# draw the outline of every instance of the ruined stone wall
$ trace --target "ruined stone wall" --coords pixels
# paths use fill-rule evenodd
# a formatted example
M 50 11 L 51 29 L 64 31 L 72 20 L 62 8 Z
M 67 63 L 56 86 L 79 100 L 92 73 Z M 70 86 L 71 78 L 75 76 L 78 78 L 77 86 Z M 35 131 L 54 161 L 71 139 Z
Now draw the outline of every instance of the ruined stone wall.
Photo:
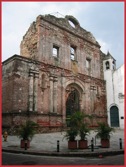
M 30 26 L 28 30 L 24 36 L 23 35 L 23 40 L 21 41 L 20 48 L 21 48 L 20 51 L 20 55 L 22 55 L 29 58 L 36 59 L 37 59 L 38 50 L 37 47 L 38 34 L 36 24 L 36 22 L 33 22 Z
M 3 101 L 2 108 L 3 112 L 25 112 L 27 111 L 28 95 L 28 83 L 29 81 L 27 67 L 27 63 L 22 61 L 21 59 L 16 59 L 14 56 L 13 59 L 10 60 L 10 62 L 4 62 L 3 64 L 3 68 L 2 89 L 2 103 Z
M 4 119 L 11 120 L 9 124 L 6 121 L 3 126 L 11 124 L 16 126 L 24 120 L 29 118 L 38 123 L 42 126 L 49 130 L 49 128 L 57 130 L 63 127 L 66 123 L 66 102 L 68 95 L 67 88 L 71 86 L 77 88 L 80 93 L 80 106 L 81 106 L 80 110 L 86 113 L 95 117 L 95 122 L 92 121 L 91 124 L 92 126 L 96 126 L 99 121 L 106 119 L 106 100 L 105 81 L 91 77 L 86 75 L 80 74 L 76 76 L 69 70 L 65 70 L 59 67 L 54 66 L 40 62 L 36 62 L 36 61 L 19 56 L 14 56 L 8 63 L 4 62 L 3 65 L 3 106 L 2 104 Z M 33 88 L 32 93 L 29 89 Z M 9 96 L 5 96 L 7 92 Z M 11 105 L 7 103 L 11 103 Z M 42 127 L 42 131 L 44 130 Z
M 44 61 L 48 63 L 48 64 L 52 64 L 60 67 L 65 69 L 72 70 L 72 65 L 75 64 L 75 68 L 77 69 L 78 73 L 80 73 L 88 75 L 88 71 L 86 68 L 86 59 L 90 59 L 91 63 L 91 69 L 90 74 L 94 77 L 99 78 L 101 77 L 100 64 L 100 51 L 99 46 L 94 43 L 86 40 L 87 36 L 86 37 L 82 34 L 89 34 L 89 32 L 87 32 L 78 27 L 76 29 L 70 26 L 67 20 L 63 19 L 59 19 L 59 23 L 57 20 L 49 19 L 49 17 L 45 18 L 38 17 L 37 21 L 38 23 L 39 34 L 38 53 L 39 61 Z M 74 46 L 76 49 L 76 61 L 72 61 L 70 58 L 70 46 Z M 56 58 L 52 56 L 52 51 L 53 45 L 55 45 L 59 47 L 59 56 L 56 60 Z M 84 36 L 86 38 L 80 38 Z M 66 26 L 64 28 L 63 24 L 64 25 Z
M 69 23 L 69 17 L 63 18 L 57 18 L 53 16 L 50 15 L 42 16 L 41 15 L 37 17 L 36 22 L 33 23 L 30 27 L 23 39 L 21 43 L 21 55 L 24 56 L 28 56 L 40 61 L 59 67 L 70 70 L 72 70 L 74 65 L 78 73 L 83 73 L 81 74 L 89 75 L 89 73 L 86 67 L 86 59 L 90 59 L 90 67 L 91 65 L 90 75 L 92 76 L 100 79 L 102 76 L 101 66 L 100 47 L 99 45 L 91 33 L 81 28 L 78 22 L 75 18 L 72 19 L 76 22 L 76 26 L 74 29 Z M 70 58 L 70 46 L 74 46 L 76 49 L 76 61 L 72 61 Z M 58 57 L 54 57 L 52 51 L 53 53 L 53 46 L 57 46 L 59 50 Z M 33 46 L 34 42 L 35 44 L 35 49 Z
M 66 114 L 66 101 L 68 96 L 67 95 L 67 87 L 71 84 L 79 89 L 79 85 L 81 85 L 84 91 L 81 91 L 81 102 L 81 110 L 90 115 L 94 115 L 96 120 L 98 120 L 94 122 L 98 122 L 102 120 L 107 119 L 106 116 L 107 116 L 106 111 L 106 97 L 105 82 L 102 80 L 91 77 L 86 75 L 78 74 L 77 76 L 73 76 L 72 72 L 67 70 L 63 70 L 63 69 L 57 67 L 53 67 L 45 65 L 42 71 L 39 71 L 39 75 L 38 96 L 38 112 L 44 114 L 49 114 L 47 113 L 55 114 L 60 117 L 61 114 L 61 119 L 65 124 Z M 46 69 L 47 70 L 45 74 L 47 74 L 45 78 L 46 78 L 46 85 L 42 90 L 41 84 L 40 84 L 42 79 L 41 77 L 45 70 Z M 55 83 L 56 82 L 52 82 L 57 78 L 57 88 L 54 92 L 54 87 L 51 87 L 51 82 Z M 52 105 L 52 102 L 50 104 L 51 93 L 51 89 L 53 93 L 53 97 L 52 101 L 55 102 Z M 54 94 L 56 94 L 55 98 L 54 99 Z M 55 108 L 57 109 L 55 111 L 54 107 Z
M 56 131 L 60 128 L 66 126 L 66 103 L 72 87 L 77 90 L 79 99 L 80 110 L 93 117 L 90 123 L 91 126 L 96 126 L 99 121 L 105 121 L 107 120 L 105 80 L 103 80 L 102 57 L 99 45 L 91 33 L 81 28 L 79 22 L 74 17 L 68 16 L 64 18 L 58 18 L 48 15 L 46 16 L 38 16 L 35 23 L 33 22 L 23 38 L 21 45 L 21 56 L 16 55 L 3 63 L 3 105 L 2 103 L 4 119 L 11 120 L 9 124 L 15 125 L 19 122 L 28 118 L 38 123 L 43 127 L 45 131 L 53 130 Z M 75 58 L 73 61 L 70 57 L 70 46 L 77 48 L 75 50 Z M 57 57 L 53 56 L 53 47 L 59 48 Z M 86 66 L 86 60 L 89 60 L 90 64 L 90 70 Z M 75 27 L 72 27 L 69 23 L 70 20 L 74 23 Z M 6 96 L 7 92 L 9 96 Z
M 14 84 L 14 63 L 11 59 L 9 62 L 5 62 L 2 67 L 2 111 L 7 113 L 12 111 L 13 109 L 13 100 Z

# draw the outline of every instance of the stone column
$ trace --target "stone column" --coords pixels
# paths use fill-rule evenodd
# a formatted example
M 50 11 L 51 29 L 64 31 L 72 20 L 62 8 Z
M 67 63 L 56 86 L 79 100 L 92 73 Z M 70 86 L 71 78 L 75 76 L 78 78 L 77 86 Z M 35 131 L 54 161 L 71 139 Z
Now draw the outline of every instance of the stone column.
M 61 83 L 62 91 L 62 98 L 61 96 L 62 109 L 61 108 L 62 112 L 62 120 L 63 124 L 66 124 L 66 91 L 64 86 L 65 80 L 65 79 L 66 78 L 62 77 L 62 85 Z
M 57 78 L 54 79 L 53 88 L 53 103 L 54 101 L 53 108 L 54 109 L 53 112 L 56 113 L 57 113 L 57 80 L 58 82 Z
M 36 113 L 37 109 L 37 101 L 38 97 L 37 99 L 38 95 L 38 83 L 39 73 L 35 73 L 34 84 L 34 110 Z
M 34 75 L 31 71 L 29 74 L 30 79 L 29 82 L 29 111 L 33 111 L 33 90 L 34 78 L 33 80 Z
M 50 76 L 50 112 L 53 112 L 53 103 L 54 105 L 53 100 L 53 78 L 54 77 Z
M 86 99 L 85 98 L 85 92 L 83 90 L 81 99 L 80 104 L 80 108 L 83 112 L 86 105 L 85 104 Z

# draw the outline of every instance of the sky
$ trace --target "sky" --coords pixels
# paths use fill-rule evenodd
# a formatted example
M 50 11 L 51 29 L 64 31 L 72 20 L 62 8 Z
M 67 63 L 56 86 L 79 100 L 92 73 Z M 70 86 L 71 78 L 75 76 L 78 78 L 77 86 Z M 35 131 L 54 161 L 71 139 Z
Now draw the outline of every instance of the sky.
M 22 39 L 29 27 L 32 22 L 35 21 L 37 16 L 39 15 L 52 14 L 58 17 L 67 15 L 71 15 L 75 17 L 79 22 L 81 27 L 90 32 L 91 32 L 96 39 L 100 43 L 101 49 L 105 54 L 109 51 L 116 60 L 116 64 L 117 68 L 124 64 L 124 2 L 2 2 L 2 62 L 15 54 L 20 55 L 20 44 Z

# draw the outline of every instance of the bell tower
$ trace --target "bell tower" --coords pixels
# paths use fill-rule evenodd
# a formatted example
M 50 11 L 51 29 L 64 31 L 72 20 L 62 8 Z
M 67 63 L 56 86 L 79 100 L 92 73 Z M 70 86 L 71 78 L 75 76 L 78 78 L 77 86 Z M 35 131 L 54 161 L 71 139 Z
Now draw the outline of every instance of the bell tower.
M 103 68 L 104 72 L 108 70 L 112 70 L 110 71 L 116 70 L 116 61 L 109 52 L 108 50 L 108 52 L 104 59 L 103 64 Z
M 111 104 L 114 104 L 115 102 L 115 95 L 114 80 L 113 75 L 116 69 L 116 61 L 108 51 L 107 55 L 104 54 L 103 63 L 104 79 L 106 82 L 107 99 L 107 107 L 108 119 L 108 123 L 111 127 L 110 114 L 110 108 Z

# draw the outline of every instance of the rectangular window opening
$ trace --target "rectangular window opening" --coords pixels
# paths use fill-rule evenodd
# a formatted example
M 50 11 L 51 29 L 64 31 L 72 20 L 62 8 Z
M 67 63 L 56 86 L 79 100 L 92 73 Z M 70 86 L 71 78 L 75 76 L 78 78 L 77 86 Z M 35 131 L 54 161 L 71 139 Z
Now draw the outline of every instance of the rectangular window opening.
M 89 69 L 91 68 L 91 60 L 90 59 L 86 59 L 86 68 Z
M 91 75 L 91 59 L 87 58 L 86 59 L 86 64 L 87 74 L 90 75 Z
M 76 58 L 76 48 L 72 46 L 70 48 L 70 56 L 71 60 L 75 60 Z
M 54 45 L 53 48 L 53 56 L 58 58 L 59 56 L 59 47 Z

